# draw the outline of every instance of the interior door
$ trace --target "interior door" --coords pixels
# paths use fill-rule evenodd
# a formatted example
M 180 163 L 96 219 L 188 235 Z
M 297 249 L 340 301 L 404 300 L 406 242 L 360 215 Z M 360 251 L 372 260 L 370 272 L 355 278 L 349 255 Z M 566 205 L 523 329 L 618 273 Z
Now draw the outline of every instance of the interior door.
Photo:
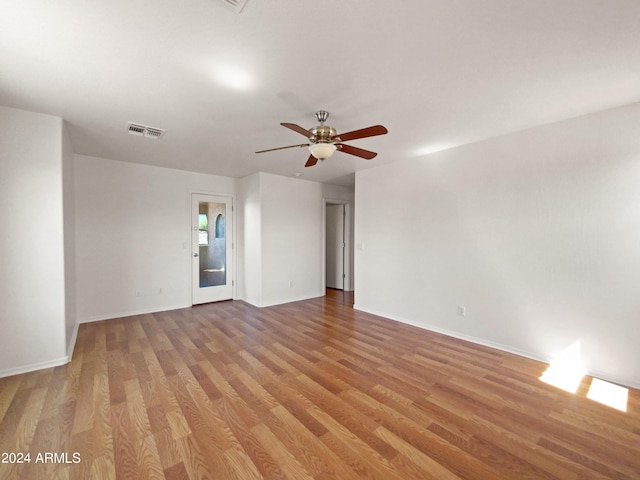
M 326 204 L 326 270 L 326 287 L 344 290 L 344 271 L 345 249 L 344 227 L 345 215 L 344 205 L 340 204 Z
M 233 210 L 231 197 L 199 194 L 192 194 L 192 304 L 199 304 L 230 299 L 233 298 Z

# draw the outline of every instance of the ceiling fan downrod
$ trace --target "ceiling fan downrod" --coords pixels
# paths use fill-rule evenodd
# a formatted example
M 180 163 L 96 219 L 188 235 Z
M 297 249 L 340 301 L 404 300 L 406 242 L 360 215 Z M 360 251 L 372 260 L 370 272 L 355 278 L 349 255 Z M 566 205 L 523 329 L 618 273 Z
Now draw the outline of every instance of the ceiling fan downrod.
M 329 112 L 324 110 L 320 110 L 315 113 L 317 119 L 319 123 L 323 124 L 328 118 L 329 116 Z

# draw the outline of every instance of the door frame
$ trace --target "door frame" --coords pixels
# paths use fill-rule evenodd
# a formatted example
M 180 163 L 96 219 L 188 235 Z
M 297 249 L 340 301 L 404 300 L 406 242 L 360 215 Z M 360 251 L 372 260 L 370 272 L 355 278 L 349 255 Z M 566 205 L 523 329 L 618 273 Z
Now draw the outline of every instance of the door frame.
M 194 194 L 201 195 L 206 195 L 231 198 L 231 214 L 232 218 L 231 239 L 232 251 L 230 257 L 232 264 L 231 278 L 229 279 L 232 283 L 232 300 L 237 300 L 237 281 L 236 283 L 237 274 L 236 270 L 237 266 L 237 242 L 236 202 L 236 194 L 224 193 L 210 191 L 199 189 L 190 189 L 188 195 L 188 221 L 189 241 L 187 244 L 189 266 L 188 270 L 189 274 L 189 283 L 190 305 L 199 305 L 193 303 L 194 284 L 193 280 L 194 276 L 193 271 L 194 266 L 192 249 L 193 241 L 192 237 L 193 233 L 192 217 L 193 213 L 192 199 Z
M 354 291 L 354 279 L 353 275 L 354 269 L 354 245 L 353 241 L 354 237 L 353 204 L 352 200 L 336 199 L 324 197 L 323 200 L 323 226 L 322 249 L 322 285 L 326 291 L 326 208 L 327 204 L 341 204 L 345 206 L 345 216 L 344 233 L 346 245 L 344 255 L 344 272 L 345 276 L 344 281 L 344 291 Z

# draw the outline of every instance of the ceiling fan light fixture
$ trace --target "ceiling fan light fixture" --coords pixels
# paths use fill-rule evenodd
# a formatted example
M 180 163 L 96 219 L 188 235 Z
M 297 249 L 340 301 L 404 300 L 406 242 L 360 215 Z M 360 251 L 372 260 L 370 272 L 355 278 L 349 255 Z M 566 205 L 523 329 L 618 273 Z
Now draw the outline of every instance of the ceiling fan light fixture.
M 312 156 L 319 160 L 323 160 L 331 157 L 338 147 L 332 143 L 316 143 L 312 144 L 308 147 Z

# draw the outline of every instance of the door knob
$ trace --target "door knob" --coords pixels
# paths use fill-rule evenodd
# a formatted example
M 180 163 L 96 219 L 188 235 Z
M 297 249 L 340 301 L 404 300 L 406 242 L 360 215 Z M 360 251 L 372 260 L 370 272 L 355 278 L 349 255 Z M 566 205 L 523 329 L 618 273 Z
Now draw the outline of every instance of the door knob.
M 198 253 L 194 253 L 193 255 L 194 257 L 198 257 L 200 255 Z

